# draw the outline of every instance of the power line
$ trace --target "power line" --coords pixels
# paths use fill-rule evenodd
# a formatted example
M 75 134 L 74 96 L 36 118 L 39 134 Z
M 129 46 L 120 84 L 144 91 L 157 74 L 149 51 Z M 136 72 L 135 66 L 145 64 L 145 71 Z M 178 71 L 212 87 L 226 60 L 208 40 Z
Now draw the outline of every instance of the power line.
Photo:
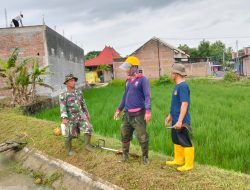
M 194 40 L 209 39 L 239 39 L 250 38 L 250 36 L 248 35 L 244 36 L 232 36 L 216 37 L 200 37 L 190 38 L 186 38 L 170 37 L 164 37 L 160 39 L 176 40 Z
M 170 37 L 162 37 L 159 39 L 168 40 L 178 40 L 183 41 L 188 40 L 192 41 L 190 40 L 201 40 L 205 39 L 209 40 L 216 39 L 243 39 L 250 38 L 250 36 L 246 35 L 244 36 L 232 36 L 216 37 L 200 37 L 190 38 L 186 38 Z M 118 46 L 115 48 L 120 49 L 124 49 L 130 47 L 141 45 L 145 43 L 145 41 L 141 41 L 141 42 L 132 43 L 123 45 L 122 46 Z
M 120 46 L 116 47 L 117 49 L 121 49 L 133 46 L 137 45 L 141 45 L 146 42 L 144 40 L 143 42 L 139 42 L 127 44 Z

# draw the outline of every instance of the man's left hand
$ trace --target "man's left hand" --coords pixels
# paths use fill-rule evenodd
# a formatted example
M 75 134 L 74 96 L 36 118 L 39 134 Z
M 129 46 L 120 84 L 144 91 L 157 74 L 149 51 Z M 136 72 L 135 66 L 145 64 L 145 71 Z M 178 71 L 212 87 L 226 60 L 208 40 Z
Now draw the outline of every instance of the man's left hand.
M 175 129 L 181 129 L 182 125 L 182 122 L 178 121 L 174 126 Z
M 147 124 L 151 119 L 151 112 L 146 112 L 144 118 L 144 119 L 146 122 Z

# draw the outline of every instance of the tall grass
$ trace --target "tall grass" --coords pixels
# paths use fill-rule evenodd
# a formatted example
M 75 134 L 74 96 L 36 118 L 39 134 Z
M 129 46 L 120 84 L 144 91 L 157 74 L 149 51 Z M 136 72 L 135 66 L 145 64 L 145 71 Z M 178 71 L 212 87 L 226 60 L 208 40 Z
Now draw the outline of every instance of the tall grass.
M 221 82 L 206 80 L 190 80 L 189 83 L 191 91 L 191 112 L 193 133 L 192 137 L 195 147 L 195 160 L 202 164 L 215 165 L 226 169 L 230 169 L 246 173 L 250 173 L 250 101 L 250 86 L 246 84 L 236 83 L 232 84 Z M 120 130 L 121 120 L 117 121 L 113 121 L 113 115 L 122 97 L 124 86 L 118 85 L 112 85 L 107 87 L 99 89 L 93 89 L 85 91 L 84 94 L 91 116 L 91 120 L 94 126 L 95 132 L 109 137 L 120 138 Z M 148 130 L 150 137 L 150 149 L 169 155 L 173 155 L 173 146 L 171 139 L 170 131 L 164 127 L 164 118 L 168 115 L 170 104 L 173 85 L 151 85 L 152 103 L 152 120 L 148 126 Z M 38 118 L 46 119 L 54 121 L 59 121 L 59 107 L 43 111 L 37 114 Z

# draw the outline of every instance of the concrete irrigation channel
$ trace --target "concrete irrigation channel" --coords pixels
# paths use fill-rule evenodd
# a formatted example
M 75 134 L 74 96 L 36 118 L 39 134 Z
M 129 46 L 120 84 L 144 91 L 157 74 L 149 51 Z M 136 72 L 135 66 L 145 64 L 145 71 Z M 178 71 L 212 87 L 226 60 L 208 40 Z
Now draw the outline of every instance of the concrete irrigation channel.
M 123 189 L 119 187 L 101 179 L 86 172 L 70 164 L 58 159 L 52 158 L 44 154 L 37 150 L 33 149 L 32 150 L 25 147 L 21 150 L 17 152 L 15 151 L 10 151 L 0 154 L 0 190 L 4 189 L 8 190 L 9 189 L 13 190 L 42 189 L 40 190 L 54 189 L 87 190 L 91 189 L 98 190 L 119 190 Z M 31 171 L 42 174 L 45 176 L 54 176 L 55 173 L 58 177 L 53 179 L 49 187 L 43 186 L 38 186 L 33 183 L 34 179 L 28 176 L 18 174 L 13 172 L 9 170 L 8 165 L 8 161 L 14 161 L 20 164 L 22 168 Z
M 35 184 L 33 178 L 24 174 L 19 174 L 14 171 L 12 171 L 10 161 L 4 157 L 5 156 L 0 155 L 0 190 L 39 190 L 49 190 L 53 189 L 48 187 L 37 185 Z

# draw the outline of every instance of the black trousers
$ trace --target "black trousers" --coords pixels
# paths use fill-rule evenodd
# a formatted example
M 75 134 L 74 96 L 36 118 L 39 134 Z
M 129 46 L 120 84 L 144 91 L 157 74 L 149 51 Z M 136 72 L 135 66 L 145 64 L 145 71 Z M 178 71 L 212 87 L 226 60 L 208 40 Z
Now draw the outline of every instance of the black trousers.
M 171 132 L 172 136 L 172 142 L 175 144 L 181 145 L 183 147 L 192 147 L 192 143 L 190 137 L 188 129 L 184 127 L 180 128 L 182 129 L 177 129 L 173 128 Z
M 19 27 L 19 22 L 17 20 L 13 19 L 12 20 L 12 21 L 15 27 Z

